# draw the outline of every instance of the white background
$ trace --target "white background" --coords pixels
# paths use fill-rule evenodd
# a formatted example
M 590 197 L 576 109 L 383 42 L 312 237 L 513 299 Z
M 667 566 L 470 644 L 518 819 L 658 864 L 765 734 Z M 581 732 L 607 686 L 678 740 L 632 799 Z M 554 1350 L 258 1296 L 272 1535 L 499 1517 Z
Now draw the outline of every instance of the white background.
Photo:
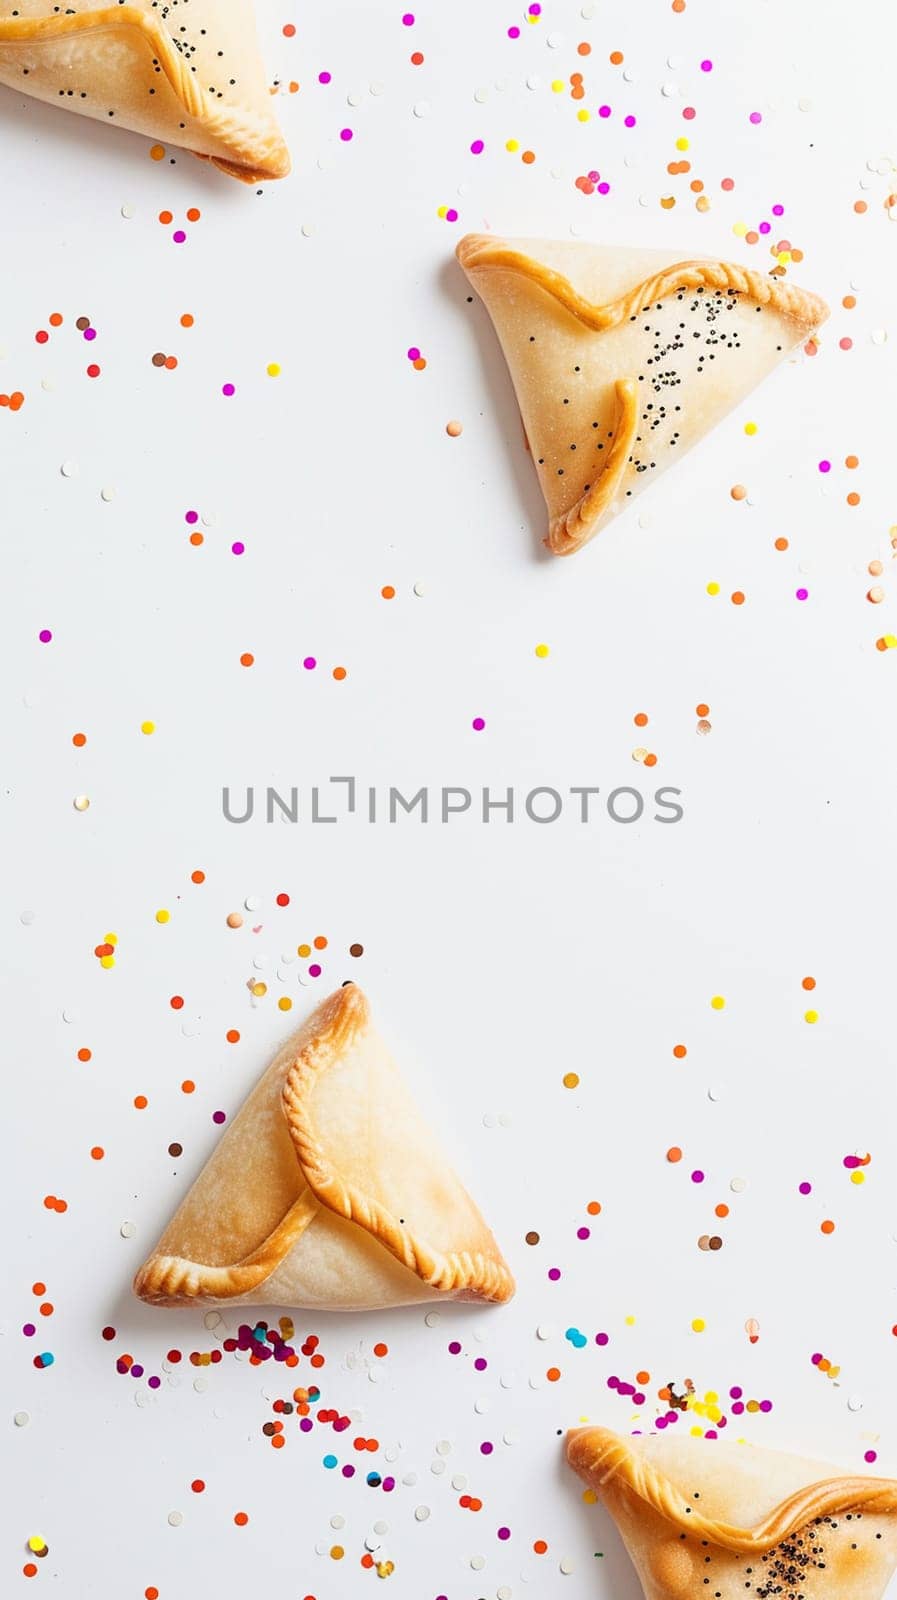
M 819 5 L 600 0 L 589 20 L 568 0 L 547 0 L 537 26 L 500 0 L 418 5 L 409 29 L 399 4 L 266 4 L 260 24 L 269 72 L 302 85 L 277 101 L 296 162 L 290 179 L 259 194 L 174 151 L 154 164 L 146 141 L 2 93 L 4 252 L 0 388 L 26 392 L 21 412 L 0 411 L 6 569 L 4 629 L 6 1198 L 4 1591 L 17 1593 L 30 1534 L 48 1541 L 34 1590 L 111 1600 L 275 1593 L 287 1600 L 366 1595 L 380 1580 L 358 1564 L 377 1518 L 394 1600 L 478 1600 L 499 1591 L 635 1600 L 637 1587 L 614 1530 L 562 1464 L 559 1432 L 584 1417 L 626 1430 L 656 1413 L 665 1380 L 775 1402 L 729 1431 L 862 1468 L 865 1450 L 897 1465 L 894 1137 L 894 713 L 897 654 L 874 646 L 897 622 L 891 563 L 894 374 L 893 15 L 868 1 L 826 20 Z M 154 1312 L 130 1298 L 129 1280 L 214 1144 L 213 1110 L 233 1112 L 289 1026 L 348 975 L 362 981 L 406 1071 L 495 1229 L 520 1283 L 510 1307 L 339 1318 L 296 1316 L 297 1334 L 321 1337 L 323 1401 L 354 1417 L 346 1435 L 320 1427 L 275 1452 L 260 1432 L 272 1398 L 311 1378 L 236 1363 L 163 1373 L 165 1352 L 214 1349 L 200 1312 Z M 770 217 L 775 231 L 805 253 L 793 276 L 833 306 L 818 356 L 786 365 L 700 448 L 571 562 L 542 555 L 543 509 L 492 330 L 451 257 L 462 231 L 588 238 L 770 262 L 731 231 Z M 677 785 L 687 812 L 681 825 L 451 823 L 228 826 L 219 811 L 222 784 L 310 788 L 335 772 L 378 786 Z M 321 1467 L 330 1450 L 399 1479 L 392 1497 Z M 699 215 L 685 178 L 666 173 L 682 134 L 712 209 Z M 319 934 L 328 938 L 320 980 L 279 958 Z M 639 1417 L 605 1384 L 651 1372 Z M 114 1369 L 122 1351 L 164 1378 L 158 1394 Z M 886 562 L 884 605 L 865 600 L 873 558 Z M 102 970 L 92 951 L 110 930 L 119 936 L 115 970 Z M 873 1154 L 861 1187 L 841 1165 L 854 1150 Z M 574 188 L 592 167 L 612 184 L 606 198 Z M 170 232 L 194 204 L 203 214 L 179 249 Z M 33 340 L 54 310 L 66 318 L 47 346 Z M 204 517 L 202 548 L 188 544 L 187 509 Z M 836 1384 L 811 1365 L 814 1351 L 842 1368 Z M 377 1457 L 352 1452 L 357 1433 L 382 1441 Z M 630 759 L 641 743 L 659 755 L 652 773 Z M 711 734 L 695 735 L 697 703 L 710 704 Z M 456 1473 L 484 1510 L 459 1509 Z M 696 1239 L 719 1228 L 724 1249 L 701 1253 Z M 99 332 L 89 347 L 73 329 L 84 313 Z M 176 372 L 152 367 L 153 351 L 177 354 Z M 238 932 L 224 918 L 257 895 Z M 56 1310 L 37 1317 L 36 1279 Z

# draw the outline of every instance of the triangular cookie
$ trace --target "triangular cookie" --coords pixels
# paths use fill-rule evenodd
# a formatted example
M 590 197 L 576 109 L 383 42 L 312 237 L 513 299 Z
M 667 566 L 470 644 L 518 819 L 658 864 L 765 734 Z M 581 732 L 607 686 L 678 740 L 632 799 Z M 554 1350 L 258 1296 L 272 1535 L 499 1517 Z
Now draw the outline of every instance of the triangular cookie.
M 678 261 L 663 252 L 579 243 L 496 239 L 486 235 L 467 235 L 457 247 L 458 260 L 489 310 L 508 365 L 549 514 L 548 546 L 556 555 L 575 552 L 716 424 L 828 316 L 821 299 L 778 278 L 721 260 Z
M 751 1445 L 665 1433 L 623 1438 L 603 1428 L 580 1428 L 568 1434 L 567 1458 L 602 1500 L 617 1523 L 648 1600 L 691 1600 L 702 1595 L 724 1600 L 881 1600 L 897 1562 L 897 1480 L 841 1473 L 825 1464 Z
M 349 983 L 327 998 L 283 1047 L 234 1120 L 134 1282 L 136 1295 L 155 1305 L 238 1302 L 340 1310 L 372 1309 L 439 1298 L 504 1301 L 513 1295 L 514 1281 L 488 1228 L 424 1124 L 370 1018 L 368 1002 L 357 986 Z
M 97 5 L 88 0 L 64 7 L 40 0 L 0 0 L 0 82 L 41 100 L 192 150 L 228 173 L 249 182 L 284 176 L 290 169 L 289 154 L 277 125 L 261 62 L 250 0 L 119 0 L 119 4 Z

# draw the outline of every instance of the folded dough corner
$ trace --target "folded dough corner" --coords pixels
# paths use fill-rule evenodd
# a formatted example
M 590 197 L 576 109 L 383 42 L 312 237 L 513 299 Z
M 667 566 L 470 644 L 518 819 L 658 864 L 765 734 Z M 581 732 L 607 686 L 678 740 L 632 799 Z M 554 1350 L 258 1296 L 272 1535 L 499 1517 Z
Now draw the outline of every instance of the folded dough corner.
M 251 0 L 126 0 L 100 7 L 84 0 L 63 9 L 47 0 L 0 0 L 0 82 L 38 99 L 190 150 L 232 175 L 250 183 L 283 176 L 290 171 L 289 154 L 278 125 L 260 57 Z
M 548 510 L 547 546 L 558 555 L 574 553 L 705 435 L 829 315 L 825 302 L 776 275 L 713 259 L 672 260 L 667 252 L 584 243 L 503 239 L 469 234 L 457 245 L 457 258 L 490 314 L 511 375 L 526 434 Z
M 776 1596 L 783 1600 L 881 1600 L 897 1564 L 897 1480 L 842 1473 L 826 1464 L 748 1444 L 665 1433 L 621 1437 L 601 1427 L 584 1427 L 567 1434 L 567 1459 L 607 1507 L 617 1524 L 648 1600 L 690 1600 L 701 1593 L 726 1599 Z
M 137 1296 L 155 1305 L 239 1303 L 356 1311 L 415 1303 L 442 1297 L 503 1302 L 514 1293 L 514 1281 L 494 1238 L 423 1121 L 371 1019 L 368 1002 L 358 986 L 349 983 L 327 998 L 281 1049 L 235 1118 L 133 1284 Z

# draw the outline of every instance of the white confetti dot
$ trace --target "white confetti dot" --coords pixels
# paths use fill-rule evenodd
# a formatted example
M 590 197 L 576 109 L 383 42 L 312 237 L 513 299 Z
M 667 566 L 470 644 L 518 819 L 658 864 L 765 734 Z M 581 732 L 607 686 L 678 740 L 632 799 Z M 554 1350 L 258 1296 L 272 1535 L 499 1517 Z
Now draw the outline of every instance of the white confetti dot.
M 120 1234 L 122 1238 L 129 1239 L 135 1236 L 137 1231 L 136 1224 L 131 1221 L 124 1221 L 120 1227 Z
M 314 1549 L 317 1555 L 324 1555 L 328 1548 L 329 1548 L 327 1544 L 323 1542 L 316 1542 Z
M 178 1527 L 182 1525 L 184 1520 L 183 1514 L 179 1511 L 171 1511 L 168 1515 L 167 1520 L 170 1527 Z
M 63 1008 L 61 1015 L 63 1019 L 66 1023 L 74 1023 L 80 1020 L 80 1013 L 78 1008 Z
M 106 503 L 111 502 L 115 496 L 115 489 L 111 486 L 104 486 L 100 492 L 100 498 Z
M 260 897 L 254 895 L 246 897 L 244 904 L 245 909 L 252 911 L 257 911 L 261 905 L 261 901 Z
M 501 1128 L 506 1129 L 512 1125 L 512 1119 L 509 1113 L 504 1112 L 499 1114 L 498 1119 L 498 1123 Z
M 677 86 L 672 83 L 668 82 L 662 85 L 661 92 L 664 98 L 673 98 L 677 93 Z
M 560 48 L 564 42 L 564 34 L 558 31 L 552 31 L 547 37 L 547 43 L 548 47 L 554 50 Z
M 464 1474 L 455 1474 L 451 1480 L 452 1488 L 458 1492 L 464 1492 L 468 1485 L 468 1477 Z
M 385 1460 L 389 1463 L 393 1463 L 398 1459 L 399 1453 L 398 1447 L 391 1446 L 384 1450 L 384 1454 Z
M 138 1389 L 134 1394 L 134 1401 L 137 1407 L 143 1409 L 150 1403 L 152 1396 L 150 1391 L 143 1389 Z
M 595 4 L 591 3 L 582 7 L 580 14 L 583 20 L 591 20 L 595 15 L 597 8 Z
M 543 1388 L 544 1386 L 543 1380 L 537 1376 L 531 1376 L 528 1381 L 529 1387 L 532 1391 L 537 1391 Z
M 749 1181 L 741 1177 L 735 1177 L 730 1182 L 730 1190 L 734 1193 L 743 1193 L 746 1189 Z
M 345 1518 L 341 1515 L 338 1514 L 331 1517 L 330 1522 L 330 1527 L 335 1530 L 341 1530 L 345 1525 Z
M 78 471 L 78 464 L 71 460 L 67 460 L 62 463 L 60 470 L 62 475 L 67 478 L 75 477 Z
M 707 1098 L 713 1102 L 718 1102 L 721 1098 L 722 1092 L 718 1085 L 708 1087 L 707 1092 Z
M 446 1467 L 445 1461 L 441 1459 L 437 1459 L 431 1462 L 430 1470 L 432 1474 L 438 1476 L 444 1474 Z
M 848 1410 L 852 1412 L 857 1412 L 863 1409 L 863 1401 L 861 1397 L 854 1394 L 849 1397 L 847 1401 Z
M 496 1126 L 496 1119 L 491 1113 L 488 1113 L 483 1116 L 482 1120 L 484 1128 L 491 1129 Z
M 624 80 L 627 84 L 631 84 L 637 81 L 635 73 L 630 68 L 625 68 L 622 75 Z
M 496 1600 L 512 1600 L 512 1591 L 510 1587 L 502 1584 L 496 1591 Z
M 41 387 L 44 392 L 54 392 L 56 387 L 55 377 L 47 376 L 41 380 Z
M 499 1382 L 502 1389 L 509 1389 L 517 1385 L 518 1379 L 516 1372 L 511 1372 L 501 1375 Z
M 517 1431 L 513 1429 L 509 1429 L 504 1432 L 502 1436 L 504 1444 L 508 1446 L 513 1446 L 519 1442 L 519 1435 Z
M 682 64 L 682 58 L 678 56 L 674 55 L 668 57 L 666 64 L 672 70 L 678 70 Z
M 379 1520 L 373 1524 L 373 1533 L 381 1537 L 389 1533 L 389 1524 L 383 1520 Z
M 563 1558 L 559 1564 L 559 1570 L 562 1575 L 571 1575 L 575 1569 L 574 1564 L 569 1558 Z
M 84 795 L 79 795 L 74 798 L 73 803 L 74 809 L 79 812 L 86 812 L 90 806 L 90 800 L 88 796 Z
M 206 1313 L 203 1319 L 206 1329 L 211 1330 L 219 1327 L 223 1320 L 219 1312 L 213 1310 Z
M 488 1399 L 484 1398 L 478 1398 L 474 1403 L 474 1410 L 477 1415 L 485 1415 L 490 1409 L 490 1403 Z
M 199 1376 L 193 1382 L 193 1388 L 196 1393 L 205 1393 L 208 1388 L 208 1382 L 206 1378 Z
M 540 1324 L 536 1330 L 536 1336 L 541 1341 L 546 1341 L 552 1338 L 556 1331 L 553 1325 L 547 1324 Z
M 430 1515 L 430 1508 L 425 1505 L 420 1505 L 415 1508 L 414 1517 L 417 1522 L 423 1522 L 429 1519 Z
M 417 1474 L 413 1472 L 409 1472 L 403 1476 L 402 1481 L 404 1487 L 412 1487 L 416 1485 L 417 1481 Z
M 474 99 L 477 104 L 484 104 L 488 98 L 488 88 L 478 88 L 474 93 Z
M 527 89 L 536 90 L 541 86 L 541 77 L 537 74 L 529 74 L 526 80 Z
M 445 1439 L 437 1441 L 436 1448 L 437 1454 L 441 1456 L 446 1456 L 451 1453 L 452 1447 L 451 1441 Z
M 130 203 L 123 203 L 120 209 L 120 213 L 123 219 L 129 220 L 133 218 L 135 214 L 135 207 Z
M 385 85 L 379 80 L 373 80 L 369 86 L 369 92 L 372 96 L 377 97 L 381 96 L 385 91 Z
M 431 111 L 430 102 L 423 100 L 415 103 L 413 107 L 413 115 L 418 119 L 423 119 L 429 116 Z
M 301 235 L 305 238 L 309 238 L 313 236 L 314 230 L 313 226 L 308 222 L 302 224 L 300 229 Z
M 805 113 L 810 111 L 812 109 L 813 103 L 811 99 L 807 97 L 802 97 L 798 99 L 797 105 L 800 111 Z
M 472 1570 L 481 1571 L 485 1567 L 486 1563 L 485 1557 L 481 1555 L 475 1555 L 470 1558 L 469 1564 Z
M 887 342 L 888 336 L 887 330 L 883 328 L 876 328 L 871 335 L 871 342 L 875 345 L 879 346 L 883 345 Z
M 30 1421 L 30 1414 L 26 1411 L 17 1411 L 14 1415 L 14 1425 L 18 1428 L 26 1427 Z
M 426 1314 L 424 1319 L 426 1326 L 432 1328 L 438 1325 L 441 1319 L 439 1311 L 431 1311 Z
M 347 94 L 347 104 L 355 109 L 357 107 L 363 102 L 363 95 L 357 91 L 354 91 Z
M 25 910 L 20 915 L 20 922 L 25 926 L 30 926 L 35 922 L 36 913 L 32 910 Z

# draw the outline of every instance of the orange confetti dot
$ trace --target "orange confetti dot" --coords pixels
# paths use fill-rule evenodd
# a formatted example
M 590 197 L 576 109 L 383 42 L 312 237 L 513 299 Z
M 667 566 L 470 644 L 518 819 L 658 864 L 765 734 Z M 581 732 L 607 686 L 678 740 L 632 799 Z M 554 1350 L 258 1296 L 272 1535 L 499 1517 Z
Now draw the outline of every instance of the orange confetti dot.
M 192 1094 L 195 1090 L 195 1081 L 186 1078 L 181 1084 L 181 1091 L 186 1094 Z
M 338 666 L 333 669 L 332 676 L 337 681 L 343 681 L 347 675 L 347 671 L 344 667 Z
M 247 652 L 240 655 L 240 664 L 246 668 L 251 667 L 254 663 L 255 657 L 250 653 Z
M 725 1203 L 720 1203 L 715 1208 L 715 1215 L 719 1218 L 724 1218 L 729 1215 L 730 1209 Z
M 163 146 L 155 143 L 151 148 L 149 153 L 152 160 L 159 161 L 163 159 L 165 155 L 165 150 Z
M 58 1198 L 57 1197 L 54 1209 L 58 1214 L 62 1214 L 66 1212 L 68 1208 L 65 1200 Z
M 859 200 L 854 203 L 854 211 L 858 214 L 864 214 L 868 209 L 866 201 Z
M 845 466 L 849 469 L 854 469 L 858 467 L 859 463 L 859 459 L 856 455 L 850 454 L 845 459 Z
M 164 365 L 167 370 L 173 370 L 177 368 L 178 362 L 177 357 L 170 355 L 165 358 Z
M 747 495 L 747 490 L 745 486 L 741 484 L 737 484 L 731 487 L 730 492 L 731 498 L 736 501 L 741 501 L 745 499 Z
M 54 1305 L 50 1302 L 45 1302 L 40 1305 L 39 1310 L 40 1315 L 47 1317 L 51 1316 L 54 1311 Z
M 32 1293 L 36 1296 L 43 1296 L 46 1292 L 46 1286 L 43 1282 L 37 1281 L 32 1286 Z
M 615 50 L 610 53 L 609 59 L 611 64 L 616 65 L 622 64 L 624 57 L 622 52 L 618 50 Z
M 18 411 L 24 403 L 24 394 L 19 391 L 14 391 L 9 397 L 8 402 L 9 408 L 13 411 Z
M 675 14 L 682 14 L 686 9 L 686 0 L 672 0 L 672 4 L 671 8 Z
M 647 1371 L 640 1371 L 636 1373 L 636 1382 L 641 1386 L 647 1385 L 650 1381 L 650 1373 Z
M 284 37 L 291 38 L 295 36 L 296 30 L 295 25 L 291 23 L 288 23 L 284 25 L 282 30 Z
M 320 951 L 326 949 L 328 942 L 325 936 L 316 936 L 313 942 L 315 949 Z
M 561 1375 L 560 1369 L 556 1367 L 550 1367 L 546 1373 L 546 1378 L 551 1382 L 557 1382 Z
M 188 313 L 183 313 L 180 318 L 180 325 L 186 329 L 194 326 L 194 318 L 192 314 Z
M 51 326 L 58 327 L 62 325 L 64 320 L 62 314 L 55 312 L 49 316 L 49 322 Z
M 731 601 L 734 605 L 739 606 L 743 604 L 745 600 L 745 594 L 741 591 L 735 591 L 731 596 Z
M 238 1030 L 234 1029 L 229 1029 L 226 1033 L 227 1042 L 233 1044 L 239 1042 L 240 1038 L 240 1034 Z
M 673 1054 L 676 1059 L 684 1059 L 687 1054 L 687 1047 L 683 1044 L 678 1044 L 673 1047 Z
M 243 1511 L 238 1511 L 234 1516 L 234 1524 L 241 1527 L 247 1525 L 249 1521 L 249 1515 Z
M 373 1350 L 374 1355 L 381 1359 L 388 1354 L 388 1347 L 384 1342 L 379 1342 L 374 1345 Z
M 842 302 L 842 306 L 846 309 L 854 309 L 857 303 L 855 295 L 849 294 L 843 297 Z
M 191 881 L 195 884 L 202 884 L 205 880 L 205 872 L 199 869 L 195 869 L 191 874 Z
M 159 213 L 158 218 L 160 224 L 167 225 L 173 221 L 173 214 L 168 210 L 164 210 Z
M 596 1201 L 590 1201 L 587 1206 L 587 1213 L 590 1215 L 600 1215 L 602 1208 L 600 1202 Z
M 200 220 L 201 214 L 200 210 L 195 207 L 190 207 L 186 213 L 186 217 L 189 222 L 194 223 Z
M 534 163 L 536 158 L 534 152 L 530 150 L 527 150 L 522 153 L 521 159 L 524 164 L 530 164 Z
M 811 991 L 815 989 L 816 985 L 815 977 L 807 976 L 802 979 L 802 987 L 804 990 Z
M 826 1219 L 821 1224 L 821 1231 L 823 1234 L 830 1235 L 835 1231 L 835 1224 L 833 1221 Z
M 395 588 L 391 585 L 386 585 L 381 588 L 381 597 L 387 600 L 390 600 L 394 598 L 396 593 Z
M 149 1586 L 144 1593 L 144 1600 L 159 1600 L 159 1590 L 153 1586 Z
M 710 712 L 710 706 L 705 703 L 699 703 L 695 708 L 696 715 L 701 718 L 704 718 L 708 716 Z
M 97 1146 L 93 1146 L 90 1151 L 91 1158 L 98 1161 L 104 1158 L 105 1151 L 104 1151 L 103 1147 Z
M 680 1147 L 670 1147 L 666 1154 L 667 1161 L 671 1163 L 678 1163 L 682 1158 L 683 1153 Z
M 774 546 L 777 551 L 786 551 L 789 547 L 789 542 L 787 538 L 779 536 L 774 542 Z
M 635 725 L 639 727 L 643 727 L 647 725 L 649 720 L 647 714 L 640 712 L 635 715 L 634 720 Z
M 80 732 L 73 735 L 72 740 L 73 745 L 79 748 L 83 747 L 87 741 L 86 735 Z
M 860 494 L 856 492 L 852 492 L 847 495 L 846 500 L 849 506 L 854 507 L 860 504 L 861 498 Z
M 649 752 L 644 758 L 644 765 L 647 767 L 654 767 L 657 763 L 657 755 Z
M 79 1061 L 86 1062 L 92 1058 L 92 1053 L 89 1048 L 83 1047 L 77 1051 L 77 1058 Z
M 134 1107 L 139 1110 L 146 1109 L 148 1102 L 147 1097 L 143 1095 L 138 1095 L 134 1098 L 133 1103 Z
M 410 58 L 411 64 L 418 66 L 422 65 L 424 61 L 424 57 L 422 53 L 418 51 L 412 53 Z
M 273 1436 L 271 1439 L 271 1444 L 273 1448 L 283 1448 L 286 1442 L 284 1435 L 279 1434 Z
M 547 1542 L 541 1539 L 536 1539 L 533 1544 L 533 1552 L 540 1555 L 547 1553 L 548 1547 Z

